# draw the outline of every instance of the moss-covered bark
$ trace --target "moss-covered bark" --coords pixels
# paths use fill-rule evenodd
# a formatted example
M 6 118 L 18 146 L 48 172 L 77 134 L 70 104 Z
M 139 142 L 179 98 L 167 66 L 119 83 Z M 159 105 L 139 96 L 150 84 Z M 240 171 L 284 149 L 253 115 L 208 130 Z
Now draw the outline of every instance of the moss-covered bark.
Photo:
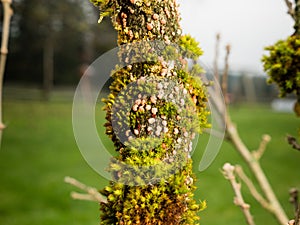
M 269 77 L 269 83 L 275 83 L 278 85 L 280 92 L 280 97 L 284 97 L 288 94 L 295 93 L 297 97 L 297 101 L 295 104 L 294 110 L 297 116 L 300 116 L 300 0 L 295 0 L 295 6 L 293 10 L 293 18 L 295 22 L 294 26 L 295 32 L 290 36 L 284 40 L 279 40 L 278 42 L 271 46 L 266 47 L 265 50 L 269 51 L 269 55 L 264 55 L 262 59 L 263 65 L 265 70 Z
M 182 36 L 179 23 L 180 19 L 177 5 L 175 0 L 92 0 L 93 3 L 99 7 L 101 12 L 100 21 L 102 16 L 111 16 L 114 26 L 118 33 L 118 45 L 143 41 L 160 41 L 171 48 L 165 48 L 159 59 L 148 62 L 133 63 L 122 68 L 118 68 L 111 74 L 114 80 L 110 88 L 111 92 L 105 101 L 107 114 L 106 132 L 114 142 L 118 156 L 113 159 L 109 169 L 113 175 L 113 180 L 102 192 L 108 199 L 107 203 L 101 203 L 101 224 L 105 225 L 112 224 L 142 224 L 146 225 L 155 224 L 173 225 L 178 224 L 196 224 L 199 219 L 197 212 L 205 206 L 198 201 L 194 200 L 195 182 L 195 177 L 192 170 L 192 162 L 191 157 L 192 141 L 196 133 L 207 127 L 206 92 L 201 80 L 191 75 L 198 72 L 200 68 L 194 66 L 190 72 L 185 58 L 197 59 L 202 53 L 196 41 L 189 36 Z M 144 53 L 126 47 L 119 50 L 120 60 L 128 63 L 134 58 Z M 175 53 L 171 47 L 172 43 L 180 46 L 181 54 Z M 171 66 L 167 59 L 171 54 L 176 63 Z M 142 89 L 136 87 L 142 83 Z M 166 54 L 169 50 L 170 54 Z

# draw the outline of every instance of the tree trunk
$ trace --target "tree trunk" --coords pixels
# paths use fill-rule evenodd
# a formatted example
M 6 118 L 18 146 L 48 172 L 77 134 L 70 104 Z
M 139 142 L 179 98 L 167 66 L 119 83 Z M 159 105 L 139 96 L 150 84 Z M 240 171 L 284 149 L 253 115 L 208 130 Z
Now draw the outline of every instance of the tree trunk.
M 47 36 L 44 44 L 43 55 L 43 96 L 44 100 L 48 101 L 50 98 L 51 91 L 53 87 L 54 69 L 54 62 L 53 64 L 54 58 L 54 46 L 53 39 L 51 36 Z
M 100 8 L 102 15 L 110 12 L 114 26 L 118 33 L 119 54 L 121 63 L 127 63 L 126 67 L 117 68 L 111 76 L 114 80 L 110 88 L 111 92 L 107 100 L 105 99 L 107 115 L 106 132 L 113 141 L 119 155 L 112 160 L 109 170 L 112 174 L 113 180 L 101 193 L 107 197 L 107 203 L 101 203 L 102 217 L 101 225 L 116 224 L 171 225 L 184 224 L 189 225 L 196 224 L 198 219 L 197 212 L 203 207 L 192 198 L 196 189 L 191 157 L 192 140 L 195 136 L 195 127 L 200 123 L 202 128 L 207 126 L 206 95 L 202 83 L 192 77 L 186 65 L 185 57 L 196 59 L 203 52 L 198 48 L 198 43 L 189 36 L 181 36 L 180 19 L 175 0 L 113 0 L 109 1 L 93 0 Z M 161 55 L 158 60 L 151 61 L 152 45 L 156 45 L 151 41 L 159 41 L 163 43 L 162 51 L 169 49 L 173 53 Z M 182 47 L 184 54 L 176 58 L 175 66 L 169 63 L 169 56 L 178 54 L 172 51 L 171 43 Z M 180 112 L 189 112 L 200 120 L 192 124 L 189 117 L 181 116 Z M 143 58 L 145 54 L 149 56 L 149 61 L 130 63 L 131 60 Z M 173 104 L 171 100 L 175 100 L 180 97 L 180 106 Z M 156 93 L 157 89 L 161 89 L 163 93 L 167 93 L 165 98 L 160 94 Z M 140 43 L 143 40 L 143 44 L 127 45 L 129 43 Z M 190 96 L 186 99 L 181 98 L 184 95 Z M 146 83 L 143 87 L 138 85 Z

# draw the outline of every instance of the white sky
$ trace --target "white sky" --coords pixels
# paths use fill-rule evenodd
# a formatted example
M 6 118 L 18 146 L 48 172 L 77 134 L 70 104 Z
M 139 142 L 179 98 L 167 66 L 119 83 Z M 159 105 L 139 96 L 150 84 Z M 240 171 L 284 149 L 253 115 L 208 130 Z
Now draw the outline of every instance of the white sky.
M 232 51 L 230 61 L 231 70 L 242 70 L 263 73 L 261 59 L 264 52 L 263 47 L 269 45 L 273 44 L 280 39 L 284 39 L 288 36 L 293 33 L 293 21 L 287 13 L 287 7 L 284 0 L 192 0 L 178 0 L 182 19 L 181 23 L 184 33 L 189 33 L 199 41 L 201 47 L 204 51 L 204 55 L 200 59 L 209 66 L 212 66 L 215 49 L 215 37 L 217 32 L 221 33 L 220 67 L 223 67 L 225 44 L 232 44 Z

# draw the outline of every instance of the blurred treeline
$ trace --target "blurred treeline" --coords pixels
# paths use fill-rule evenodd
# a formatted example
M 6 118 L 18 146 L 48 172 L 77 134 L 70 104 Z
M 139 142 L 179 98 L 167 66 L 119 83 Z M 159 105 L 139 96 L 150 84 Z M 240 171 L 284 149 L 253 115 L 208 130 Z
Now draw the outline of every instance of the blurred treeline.
M 104 52 L 116 46 L 116 34 L 111 25 L 109 20 L 103 20 L 100 26 L 97 22 L 99 15 L 99 10 L 92 5 L 88 0 L 14 0 L 13 3 L 14 14 L 12 20 L 9 47 L 9 52 L 5 77 L 5 81 L 9 83 L 28 83 L 38 85 L 47 89 L 51 88 L 53 84 L 64 85 L 75 84 L 79 79 L 83 68 Z
M 12 87 L 11 84 L 34 85 L 35 88 L 42 89 L 44 94 L 44 98 L 48 99 L 51 90 L 53 86 L 64 86 L 76 85 L 87 66 L 103 53 L 113 48 L 117 45 L 117 35 L 111 24 L 110 19 L 106 18 L 99 24 L 97 23 L 99 16 L 99 10 L 90 3 L 89 0 L 13 0 L 13 5 L 14 13 L 12 20 L 10 35 L 8 60 L 4 78 L 6 87 Z M 277 89 L 266 84 L 266 78 L 263 76 L 247 76 L 244 72 L 234 73 L 230 72 L 229 78 L 229 91 L 232 102 L 249 101 L 269 101 L 277 96 Z M 5 88 L 6 92 L 10 93 L 14 93 L 16 89 Z M 0 22 L 0 33 L 2 26 L 2 16 Z M 1 4 L 1 12 L 3 12 Z

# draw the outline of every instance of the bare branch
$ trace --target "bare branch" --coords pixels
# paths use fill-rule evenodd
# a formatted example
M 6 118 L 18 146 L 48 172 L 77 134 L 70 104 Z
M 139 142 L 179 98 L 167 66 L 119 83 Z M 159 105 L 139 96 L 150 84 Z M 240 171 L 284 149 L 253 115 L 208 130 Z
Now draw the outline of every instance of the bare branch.
M 244 215 L 246 220 L 249 225 L 255 225 L 253 218 L 250 212 L 250 205 L 246 204 L 244 201 L 241 191 L 241 184 L 238 183 L 234 174 L 235 167 L 228 163 L 225 163 L 223 167 L 223 174 L 226 179 L 230 181 L 232 187 L 235 194 L 234 202 L 235 204 L 236 205 L 240 207 Z
M 296 19 L 295 10 L 293 6 L 292 2 L 288 1 L 290 0 L 285 0 L 285 2 L 288 8 L 288 12 L 287 12 L 295 21 Z
M 282 225 L 286 225 L 288 218 L 286 214 L 278 200 L 259 162 L 252 154 L 240 137 L 238 132 L 236 128 L 230 121 L 231 120 L 227 120 L 226 129 L 227 127 L 227 136 L 228 138 L 243 158 L 246 163 L 257 180 L 259 185 L 262 190 L 268 201 L 272 206 L 273 210 L 273 214 L 277 219 L 280 223 Z
M 299 143 L 298 143 L 296 138 L 292 136 L 288 135 L 287 136 L 287 140 L 289 145 L 290 145 L 296 150 L 300 151 L 300 147 Z
M 271 137 L 268 135 L 263 135 L 261 142 L 258 149 L 252 153 L 253 155 L 256 159 L 256 160 L 260 160 L 264 153 L 266 149 L 267 145 L 271 140 Z
M 289 220 L 278 199 L 275 194 L 275 193 L 260 164 L 258 159 L 262 156 L 265 150 L 267 142 L 269 141 L 267 137 L 263 138 L 263 140 L 257 152 L 253 154 L 245 144 L 241 138 L 238 131 L 236 126 L 231 120 L 228 108 L 229 100 L 227 94 L 228 76 L 229 66 L 230 44 L 226 48 L 225 68 L 223 76 L 222 84 L 222 88 L 223 94 L 225 98 L 226 110 L 225 114 L 226 132 L 226 137 L 229 142 L 233 145 L 239 154 L 240 154 L 255 177 L 262 192 L 266 199 L 263 203 L 265 207 L 272 209 L 273 210 L 269 210 L 276 218 L 278 222 L 282 225 L 286 225 Z M 266 200 L 270 207 L 267 207 Z M 260 198 L 257 196 L 260 200 L 264 198 Z
M 229 59 L 231 48 L 232 47 L 228 44 L 226 47 L 225 65 L 224 71 L 222 79 L 222 89 L 225 100 L 225 104 L 227 105 L 229 104 L 228 93 L 228 84 L 229 68 Z
M 289 192 L 290 196 L 290 203 L 292 203 L 294 207 L 295 213 L 295 220 L 293 220 L 293 225 L 300 225 L 300 208 L 299 197 L 299 193 L 298 189 L 294 188 L 291 188 Z
M 274 209 L 272 207 L 268 202 L 257 190 L 254 184 L 253 183 L 247 176 L 244 172 L 241 166 L 236 166 L 235 169 L 236 174 L 240 177 L 241 180 L 245 183 L 249 190 L 251 194 L 256 200 L 256 201 L 260 203 L 262 207 L 263 207 L 269 211 L 273 213 L 274 213 Z
M 294 188 L 291 188 L 289 192 L 290 196 L 290 203 L 293 204 L 295 211 L 295 217 L 298 210 L 298 193 L 299 193 L 298 189 Z
M 84 194 L 76 192 L 71 192 L 71 196 L 74 200 L 78 200 L 89 201 L 98 202 L 99 204 L 99 201 L 94 198 L 94 197 L 89 194 Z
M 228 61 L 230 52 L 230 45 L 228 45 L 226 49 L 227 51 L 225 62 L 225 69 L 223 77 L 222 86 L 223 94 L 225 97 L 226 108 L 227 112 L 225 113 L 226 133 L 227 140 L 232 143 L 232 144 L 240 155 L 241 155 L 243 159 L 247 164 L 249 168 L 255 177 L 262 191 L 268 202 L 271 206 L 273 208 L 272 213 L 276 218 L 281 225 L 286 225 L 288 221 L 288 218 L 273 190 L 258 160 L 245 144 L 241 138 L 235 125 L 232 123 L 229 112 L 228 107 L 227 89 L 229 65 Z M 265 143 L 262 143 L 259 151 L 258 155 L 260 158 L 264 151 L 264 147 Z
M 296 214 L 295 221 L 295 225 L 300 225 L 300 204 L 298 204 L 298 208 Z
M 215 54 L 214 59 L 214 75 L 217 81 L 220 82 L 219 72 L 218 63 L 219 55 L 220 41 L 220 37 L 221 37 L 220 33 L 217 33 L 216 36 Z
M 5 126 L 2 121 L 2 98 L 3 84 L 3 80 L 5 69 L 6 62 L 8 51 L 8 46 L 9 34 L 10 28 L 11 18 L 13 14 L 13 11 L 11 6 L 12 0 L 1 0 L 2 2 L 4 13 L 3 17 L 2 30 L 2 37 L 0 53 L 1 53 L 0 66 L 0 144 L 2 137 L 2 133 L 5 128 Z
M 81 194 L 76 192 L 72 192 L 71 194 L 72 198 L 76 199 L 93 201 L 106 203 L 107 201 L 105 197 L 100 194 L 96 188 L 90 187 L 84 184 L 73 178 L 69 177 L 65 177 L 64 181 L 69 184 L 78 188 L 88 193 L 86 194 Z
M 297 209 L 295 219 L 289 221 L 289 225 L 300 225 L 300 203 L 298 206 L 298 211 Z

